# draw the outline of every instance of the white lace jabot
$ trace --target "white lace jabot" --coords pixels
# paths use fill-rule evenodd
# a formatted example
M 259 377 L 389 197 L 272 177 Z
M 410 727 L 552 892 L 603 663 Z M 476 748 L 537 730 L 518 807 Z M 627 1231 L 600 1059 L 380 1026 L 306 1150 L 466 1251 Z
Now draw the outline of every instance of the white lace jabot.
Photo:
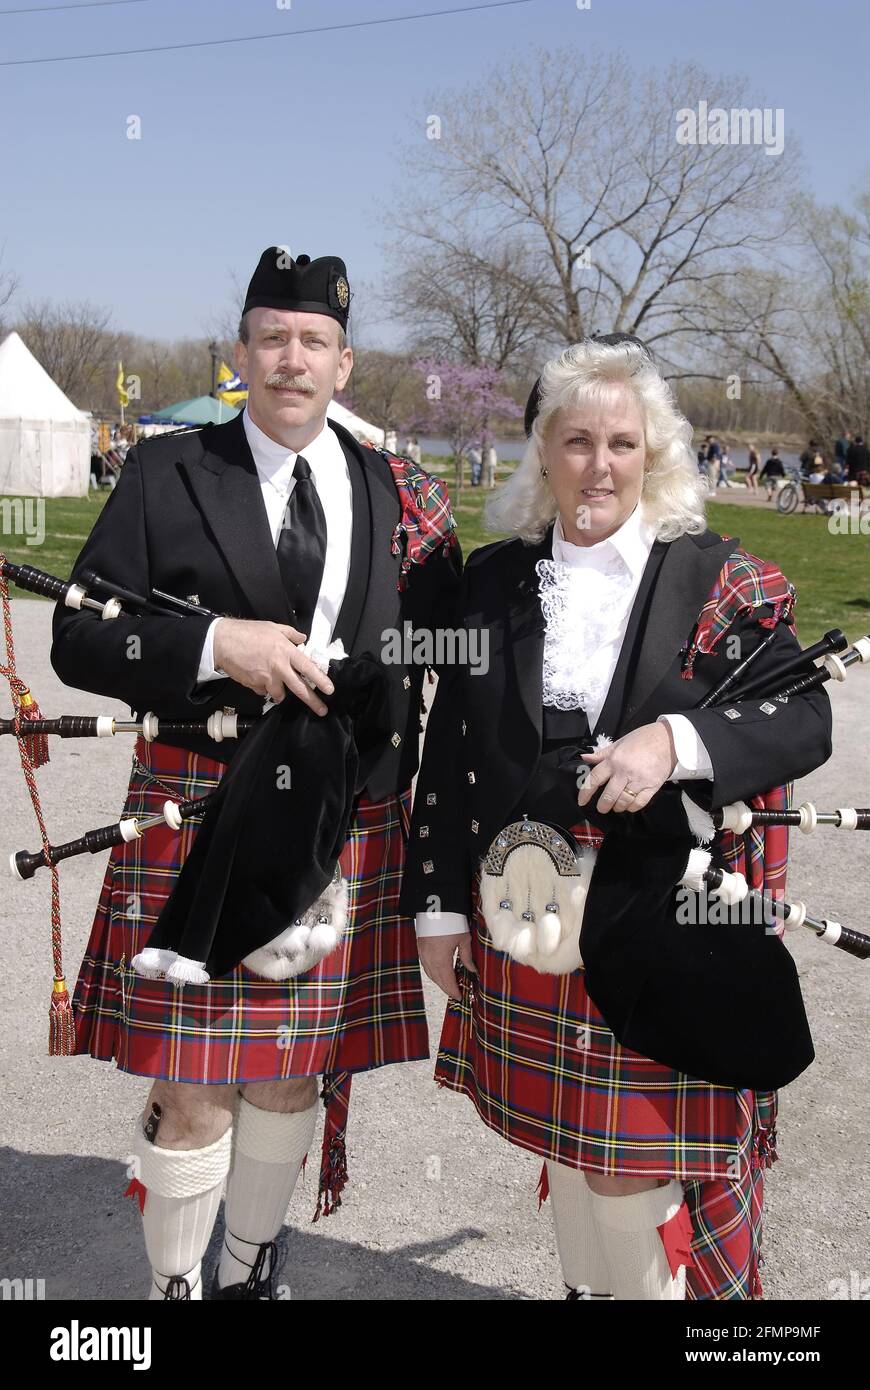
M 583 708 L 593 729 L 600 714 L 617 663 L 632 606 L 655 536 L 654 530 L 643 520 L 639 506 L 611 538 L 586 547 L 567 542 L 558 517 L 553 532 L 553 560 L 538 560 L 539 594 L 546 625 L 543 671 L 543 703 L 561 709 Z

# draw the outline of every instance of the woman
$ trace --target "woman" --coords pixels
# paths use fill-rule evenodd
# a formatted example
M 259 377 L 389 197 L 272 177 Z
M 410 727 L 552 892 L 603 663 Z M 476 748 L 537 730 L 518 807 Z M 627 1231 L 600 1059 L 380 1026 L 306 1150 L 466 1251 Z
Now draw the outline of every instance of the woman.
M 489 504 L 489 521 L 510 536 L 471 555 L 464 578 L 463 622 L 480 631 L 488 666 L 474 674 L 459 665 L 441 671 L 417 787 L 402 905 L 418 913 L 419 952 L 426 972 L 450 996 L 436 1071 L 438 1082 L 469 1095 L 486 1125 L 545 1159 L 541 1194 L 550 1193 L 568 1298 L 725 1299 L 757 1297 L 763 1168 L 775 1159 L 776 1084 L 797 1074 L 812 1057 L 793 964 L 778 935 L 746 926 L 678 927 L 673 893 L 686 860 L 686 822 L 703 829 L 704 811 L 763 792 L 813 770 L 830 755 L 830 709 L 823 691 L 775 705 L 761 700 L 700 710 L 694 707 L 765 638 L 771 638 L 753 665 L 753 675 L 774 674 L 799 648 L 788 624 L 794 593 L 779 571 L 706 530 L 690 431 L 642 343 L 625 334 L 580 342 L 547 364 L 526 409 L 528 447 L 520 466 Z M 562 974 L 536 969 L 497 949 L 480 909 L 480 860 L 506 827 L 530 818 L 568 831 L 596 853 L 579 940 L 584 962 Z M 731 855 L 752 878 L 766 856 L 766 886 L 778 883 L 774 844 L 753 833 L 749 856 Z
M 748 465 L 745 480 L 746 487 L 750 490 L 757 491 L 757 483 L 760 466 L 760 457 L 756 446 L 754 442 L 750 442 L 748 446 Z

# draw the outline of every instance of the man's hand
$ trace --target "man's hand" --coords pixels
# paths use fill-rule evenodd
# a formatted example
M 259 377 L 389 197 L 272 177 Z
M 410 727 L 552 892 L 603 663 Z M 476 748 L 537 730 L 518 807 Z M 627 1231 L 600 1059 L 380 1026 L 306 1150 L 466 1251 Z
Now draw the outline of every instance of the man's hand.
M 328 676 L 309 658 L 297 649 L 307 639 L 305 634 L 287 625 L 264 621 L 223 618 L 214 626 L 214 667 L 224 670 L 230 678 L 277 703 L 282 702 L 289 691 L 320 716 L 326 714 L 328 709 L 309 682 L 325 694 L 331 694 L 335 688 Z
M 458 1001 L 461 995 L 454 967 L 454 955 L 458 948 L 459 959 L 468 970 L 476 974 L 471 951 L 471 937 L 469 932 L 449 935 L 418 937 L 418 950 L 421 963 L 426 974 L 451 998 Z
M 580 755 L 591 770 L 578 796 L 578 805 L 584 806 L 592 800 L 599 789 L 603 788 L 597 804 L 599 811 L 634 812 L 644 809 L 654 795 L 668 779 L 676 766 L 676 754 L 669 725 L 664 721 L 640 727 L 610 745 L 590 754 Z

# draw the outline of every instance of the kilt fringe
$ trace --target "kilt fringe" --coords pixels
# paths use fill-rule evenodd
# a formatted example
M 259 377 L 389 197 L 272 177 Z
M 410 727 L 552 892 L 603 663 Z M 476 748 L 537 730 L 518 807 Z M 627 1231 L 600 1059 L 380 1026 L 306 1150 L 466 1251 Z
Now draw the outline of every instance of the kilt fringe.
M 779 1158 L 777 1147 L 777 1133 L 775 1123 L 763 1127 L 757 1131 L 754 1139 L 750 1162 L 752 1169 L 769 1169 Z
M 330 1216 L 342 1203 L 341 1193 L 348 1180 L 346 1145 L 346 1135 L 352 1077 L 351 1073 L 345 1071 L 325 1077 L 321 1096 L 326 1108 L 326 1118 L 322 1148 L 317 1205 L 312 1222 L 317 1222 L 321 1216 Z

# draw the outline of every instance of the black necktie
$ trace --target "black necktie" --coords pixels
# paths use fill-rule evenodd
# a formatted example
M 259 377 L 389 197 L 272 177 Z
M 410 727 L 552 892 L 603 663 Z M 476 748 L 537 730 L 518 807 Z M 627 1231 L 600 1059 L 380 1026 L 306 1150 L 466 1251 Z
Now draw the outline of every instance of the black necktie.
M 307 460 L 299 454 L 293 472 L 296 482 L 286 508 L 277 544 L 277 558 L 285 590 L 296 617 L 296 625 L 310 636 L 312 620 L 324 570 L 327 538 L 326 519 Z

